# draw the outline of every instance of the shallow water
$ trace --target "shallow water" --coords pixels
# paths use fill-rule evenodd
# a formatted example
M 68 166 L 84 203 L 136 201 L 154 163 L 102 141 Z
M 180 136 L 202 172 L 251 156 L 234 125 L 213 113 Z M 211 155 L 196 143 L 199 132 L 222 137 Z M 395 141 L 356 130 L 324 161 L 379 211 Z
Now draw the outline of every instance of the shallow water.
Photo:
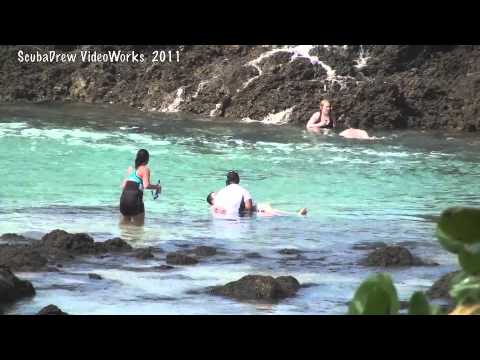
M 18 273 L 22 277 L 30 279 L 37 289 L 37 295 L 8 309 L 12 313 L 33 313 L 52 302 L 71 314 L 338 314 L 346 312 L 345 305 L 362 279 L 376 270 L 355 265 L 366 252 L 352 249 L 353 244 L 365 242 L 407 243 L 416 255 L 441 263 L 439 267 L 423 267 L 391 270 L 402 298 L 408 297 L 414 290 L 426 288 L 443 273 L 455 267 L 455 259 L 439 247 L 434 236 L 435 218 L 446 207 L 457 205 L 480 206 L 479 158 L 480 139 L 469 134 L 399 132 L 372 134 L 383 138 L 372 143 L 306 133 L 302 128 L 195 118 L 180 114 L 147 114 L 117 107 L 76 105 L 50 106 L 0 106 L 0 159 L 3 183 L 0 189 L 0 233 L 17 232 L 37 237 L 56 228 L 72 232 L 88 232 L 98 241 L 120 236 L 136 247 L 153 246 L 169 251 L 189 245 L 213 245 L 224 253 L 191 266 L 181 266 L 169 271 L 145 269 L 166 263 L 163 254 L 154 260 L 142 261 L 123 258 L 90 259 L 65 266 L 60 273 Z M 308 217 L 251 218 L 228 221 L 211 218 L 205 200 L 207 193 L 223 187 L 225 173 L 232 169 L 240 170 L 241 182 L 258 202 L 270 202 L 275 208 L 292 212 L 306 206 L 309 210 Z M 121 181 L 138 148 L 147 148 L 151 155 L 152 182 L 161 179 L 163 193 L 157 201 L 146 191 L 147 222 L 144 229 L 120 229 L 118 225 L 118 203 Z M 292 275 L 309 286 L 301 289 L 296 297 L 273 305 L 244 303 L 202 294 L 204 288 L 237 279 L 246 274 Z M 301 258 L 278 254 L 283 247 L 303 250 Z M 104 280 L 92 280 L 86 275 L 93 272 L 102 275 Z M 261 258 L 245 257 L 252 252 L 260 253 Z

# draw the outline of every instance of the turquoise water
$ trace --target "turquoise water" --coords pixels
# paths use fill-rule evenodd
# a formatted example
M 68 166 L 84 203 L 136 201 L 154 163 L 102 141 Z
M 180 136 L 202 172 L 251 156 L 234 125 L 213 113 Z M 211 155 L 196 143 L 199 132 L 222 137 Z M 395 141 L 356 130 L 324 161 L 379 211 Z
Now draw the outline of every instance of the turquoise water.
M 355 264 L 366 252 L 351 249 L 354 244 L 368 242 L 405 243 L 415 254 L 438 262 L 441 266 L 402 269 L 391 271 L 403 297 L 409 296 L 413 290 L 426 288 L 441 274 L 453 268 L 456 260 L 439 248 L 434 237 L 434 218 L 446 207 L 457 205 L 480 206 L 479 138 L 468 134 L 428 133 L 372 133 L 383 138 L 372 143 L 306 133 L 302 128 L 195 118 L 180 114 L 147 114 L 110 106 L 35 106 L 0 106 L 0 161 L 3 170 L 0 191 L 0 233 L 17 232 L 37 237 L 56 228 L 72 232 L 88 232 L 98 241 L 121 235 L 135 247 L 154 246 L 169 251 L 188 245 L 213 245 L 226 253 L 193 266 L 180 267 L 170 272 L 152 272 L 145 267 L 163 264 L 164 259 L 146 261 L 89 259 L 86 263 L 66 265 L 61 273 L 24 273 L 20 275 L 33 281 L 38 291 L 36 297 L 19 303 L 8 311 L 16 313 L 31 313 L 52 302 L 69 313 L 108 314 L 200 314 L 256 314 L 321 314 L 346 312 L 345 303 L 363 278 L 377 269 L 365 268 Z M 220 189 L 224 183 L 226 170 L 239 170 L 241 182 L 258 202 L 269 202 L 277 209 L 294 212 L 303 207 L 310 209 L 308 216 L 241 219 L 235 222 L 211 218 L 205 199 L 208 192 Z M 312 285 L 301 289 L 297 297 L 270 306 L 238 302 L 197 293 L 205 287 L 222 284 L 251 273 L 295 276 L 300 282 Z M 152 181 L 161 180 L 164 192 L 157 201 L 145 192 L 146 224 L 143 230 L 120 229 L 118 225 L 118 202 L 121 182 L 139 147 L 149 149 Z M 302 259 L 280 255 L 277 251 L 284 248 L 294 248 L 304 251 Z M 100 282 L 87 278 L 90 271 L 101 275 L 106 279 Z M 245 253 L 258 252 L 263 258 L 246 258 Z

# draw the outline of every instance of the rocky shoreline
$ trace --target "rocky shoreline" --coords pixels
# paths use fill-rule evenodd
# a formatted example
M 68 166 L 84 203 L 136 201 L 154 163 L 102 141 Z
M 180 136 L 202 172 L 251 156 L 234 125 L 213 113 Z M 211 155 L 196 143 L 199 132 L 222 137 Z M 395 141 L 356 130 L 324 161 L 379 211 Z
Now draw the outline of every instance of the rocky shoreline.
M 480 129 L 480 100 L 477 95 L 480 84 L 480 46 L 471 45 L 445 46 L 400 45 L 298 46 L 222 45 L 118 46 L 19 46 L 0 46 L 0 103 L 28 102 L 37 103 L 81 103 L 120 104 L 151 112 L 184 112 L 207 117 L 222 117 L 230 119 L 249 119 L 278 124 L 305 124 L 313 112 L 317 110 L 319 99 L 326 97 L 332 100 L 340 129 L 348 119 L 352 125 L 367 129 L 444 129 L 475 132 Z M 17 54 L 20 49 L 26 52 L 55 52 L 69 54 L 85 51 L 95 52 L 122 51 L 126 53 L 134 51 L 146 54 L 146 61 L 142 63 L 102 63 L 77 61 L 73 63 L 19 63 Z M 179 51 L 179 61 L 152 64 L 152 51 Z
M 100 259 L 107 257 L 116 258 L 122 257 L 131 258 L 141 261 L 152 261 L 157 266 L 132 269 L 136 271 L 172 271 L 178 266 L 194 266 L 201 262 L 208 262 L 210 258 L 227 255 L 224 251 L 214 247 L 202 245 L 166 252 L 162 249 L 149 247 L 135 249 L 119 237 L 98 243 L 86 233 L 73 234 L 57 229 L 46 234 L 39 240 L 28 239 L 23 236 L 15 234 L 3 234 L 0 238 L 0 315 L 5 311 L 6 307 L 20 300 L 35 296 L 36 291 L 31 282 L 17 277 L 13 272 L 43 272 L 47 277 L 49 273 L 62 271 L 63 267 L 73 263 L 81 264 L 93 257 Z M 229 298 L 236 301 L 275 304 L 287 298 L 296 296 L 301 289 L 311 286 L 311 284 L 301 283 L 293 276 L 286 274 L 274 278 L 263 274 L 247 274 L 239 279 L 225 284 L 206 288 L 199 293 Z M 433 266 L 437 264 L 418 258 L 403 246 L 374 243 L 369 246 L 358 244 L 351 249 L 367 252 L 357 265 L 384 269 L 417 266 Z M 446 274 L 433 284 L 426 294 L 432 299 L 440 299 L 447 303 L 447 309 L 453 305 L 448 293 L 449 279 L 454 275 Z M 306 259 L 302 251 L 295 249 L 281 249 L 276 252 L 290 260 L 302 261 Z M 68 315 L 55 305 L 51 304 L 39 311 L 37 315 Z M 105 281 L 102 276 L 92 273 L 87 273 L 89 281 Z M 245 253 L 244 258 L 252 258 L 251 254 Z M 260 261 L 264 258 L 258 254 L 255 258 Z M 158 265 L 158 261 L 166 263 Z M 325 259 L 319 258 L 320 263 Z

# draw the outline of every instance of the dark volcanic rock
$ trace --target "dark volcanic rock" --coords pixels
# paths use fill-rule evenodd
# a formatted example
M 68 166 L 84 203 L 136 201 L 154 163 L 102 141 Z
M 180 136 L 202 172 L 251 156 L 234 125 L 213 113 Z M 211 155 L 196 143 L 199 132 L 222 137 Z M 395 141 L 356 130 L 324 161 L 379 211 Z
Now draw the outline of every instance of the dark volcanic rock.
M 91 254 L 95 253 L 94 239 L 87 234 L 80 233 L 78 234 L 71 234 L 63 230 L 59 230 L 57 229 L 43 236 L 41 240 L 41 245 L 43 249 L 49 253 L 57 253 L 61 252 L 71 254 Z
M 450 286 L 450 282 L 451 282 L 454 276 L 458 275 L 461 271 L 456 271 L 454 272 L 448 273 L 444 275 L 439 279 L 435 281 L 426 293 L 430 299 L 446 299 L 451 301 L 452 299 L 449 293 Z
M 417 257 L 411 254 L 409 250 L 403 247 L 397 246 L 386 246 L 375 250 L 369 254 L 366 258 L 361 261 L 361 265 L 372 266 L 390 267 L 393 266 L 417 266 L 434 265 L 423 261 Z
M 103 278 L 103 277 L 97 274 L 92 273 L 88 275 L 90 279 L 98 280 L 102 280 Z
M 480 87 L 480 45 L 379 45 L 315 46 L 309 52 L 335 71 L 334 78 L 320 64 L 303 57 L 294 57 L 292 52 L 278 46 L 244 45 L 121 45 L 117 46 L 95 45 L 58 47 L 54 45 L 13 45 L 0 47 L 0 102 L 72 102 L 120 104 L 149 111 L 167 111 L 171 105 L 177 110 L 208 116 L 212 114 L 238 120 L 245 117 L 261 120 L 270 114 L 293 108 L 290 118 L 291 122 L 304 125 L 316 109 L 321 98 L 330 98 L 338 118 L 339 129 L 345 127 L 345 122 L 365 128 L 394 129 L 414 128 L 419 129 L 456 129 L 464 131 L 478 131 L 480 125 L 478 92 Z M 51 50 L 66 51 L 79 55 L 82 50 L 102 52 L 109 50 L 144 53 L 148 59 L 143 63 L 88 63 L 79 61 L 71 63 L 20 63 L 17 58 L 17 51 L 46 53 Z M 152 63 L 153 50 L 172 51 L 174 62 L 166 61 L 159 67 Z M 363 59 L 366 66 L 358 66 Z
M 248 252 L 250 253 L 246 253 L 245 256 L 247 258 L 262 258 L 262 255 L 256 252 Z
M 303 252 L 297 249 L 282 249 L 278 251 L 279 254 L 286 255 L 298 255 L 302 253 Z
M 162 271 L 164 271 L 174 269 L 175 267 L 168 265 L 163 264 L 154 268 Z
M 6 303 L 15 301 L 25 297 L 29 297 L 35 295 L 35 291 L 31 282 L 17 278 L 10 270 L 9 268 L 0 265 L 0 303 Z
M 36 315 L 68 315 L 68 314 L 64 312 L 59 308 L 56 306 L 51 304 L 41 309 Z
M 211 291 L 212 294 L 229 297 L 240 300 L 276 301 L 288 297 L 294 296 L 300 287 L 299 282 L 294 278 L 290 276 L 278 277 L 276 279 L 271 276 L 252 275 L 248 275 L 241 278 L 240 280 L 231 282 L 223 286 L 214 287 Z
M 352 247 L 352 249 L 357 250 L 373 250 L 387 246 L 387 244 L 383 242 L 366 242 L 362 243 L 354 244 Z
M 15 271 L 37 271 L 45 269 L 48 260 L 37 251 L 30 246 L 24 245 L 0 245 L 0 266 L 5 266 Z
M 217 252 L 216 248 L 207 246 L 199 246 L 193 249 L 192 250 L 192 251 L 195 255 L 203 257 L 213 256 L 217 254 Z
M 151 248 L 147 248 L 145 249 L 138 249 L 135 253 L 135 257 L 138 259 L 145 260 L 154 258 L 154 256 Z
M 25 237 L 24 236 L 13 233 L 6 233 L 0 236 L 0 241 L 11 242 L 27 242 L 30 240 Z
M 197 264 L 198 260 L 193 257 L 192 257 L 178 252 L 174 252 L 172 253 L 168 253 L 166 257 L 167 264 L 180 265 L 190 265 Z
M 115 238 L 106 241 L 102 243 L 99 242 L 95 243 L 96 249 L 101 252 L 103 251 L 110 252 L 127 252 L 133 250 L 133 249 L 127 242 L 120 238 Z

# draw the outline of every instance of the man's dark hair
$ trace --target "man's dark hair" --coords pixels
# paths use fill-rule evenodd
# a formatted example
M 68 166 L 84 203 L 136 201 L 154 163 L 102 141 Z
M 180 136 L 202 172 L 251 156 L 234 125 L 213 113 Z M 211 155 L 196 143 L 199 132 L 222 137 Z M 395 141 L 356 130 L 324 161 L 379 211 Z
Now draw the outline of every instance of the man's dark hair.
M 233 183 L 234 184 L 239 184 L 240 180 L 240 178 L 237 172 L 235 171 L 230 171 L 227 173 L 227 177 L 226 184 L 227 186 Z
M 210 203 L 208 204 L 213 205 L 213 193 L 215 192 L 210 192 L 207 197 L 207 203 Z

